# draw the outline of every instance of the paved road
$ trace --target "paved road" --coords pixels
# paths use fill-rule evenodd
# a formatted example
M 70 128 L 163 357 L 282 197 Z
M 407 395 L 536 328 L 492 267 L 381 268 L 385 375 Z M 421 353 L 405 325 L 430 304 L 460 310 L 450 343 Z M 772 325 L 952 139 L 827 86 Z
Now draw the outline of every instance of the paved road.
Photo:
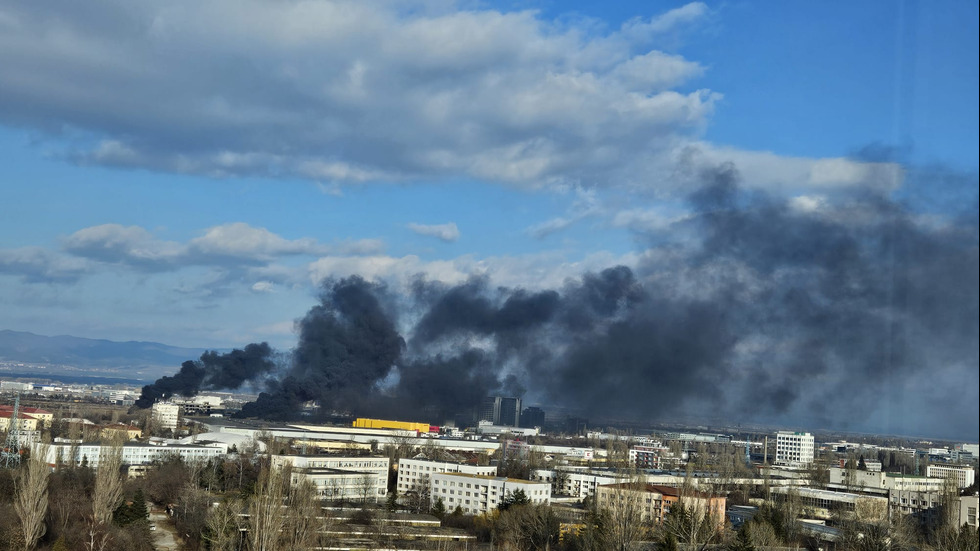
M 150 509 L 149 519 L 152 525 L 156 525 L 156 529 L 153 533 L 155 547 L 159 551 L 177 551 L 182 548 L 178 542 L 174 528 L 170 520 L 163 511 L 154 507 Z

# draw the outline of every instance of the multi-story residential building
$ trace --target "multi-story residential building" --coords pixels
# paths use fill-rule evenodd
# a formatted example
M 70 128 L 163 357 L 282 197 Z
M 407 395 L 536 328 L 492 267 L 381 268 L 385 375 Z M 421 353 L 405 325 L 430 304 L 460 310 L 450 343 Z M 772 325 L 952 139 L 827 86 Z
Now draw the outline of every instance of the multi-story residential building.
M 580 499 L 595 495 L 596 489 L 600 486 L 622 482 L 627 476 L 609 472 L 604 472 L 573 470 L 566 470 L 560 471 L 545 469 L 537 469 L 531 472 L 531 480 L 546 482 L 552 485 L 553 495 L 558 495 L 574 497 Z
M 450 462 L 435 461 L 422 458 L 415 459 L 403 458 L 398 461 L 397 476 L 397 487 L 399 494 L 405 495 L 411 492 L 429 491 L 431 484 L 431 475 L 438 473 L 459 473 L 490 476 L 494 476 L 498 473 L 496 466 L 463 464 Z
M 962 489 L 973 485 L 975 478 L 975 472 L 973 468 L 969 467 L 961 467 L 942 465 L 928 465 L 925 474 L 929 477 L 945 479 L 951 478 L 956 481 L 957 487 Z
M 180 406 L 176 404 L 168 402 L 159 402 L 152 405 L 151 411 L 152 419 L 160 427 L 165 429 L 176 430 L 179 420 L 180 410 Z
M 19 411 L 16 426 L 17 430 L 21 432 L 34 432 L 38 430 L 38 419 L 31 415 Z M 11 427 L 12 409 L 5 411 L 0 411 L 0 431 L 8 431 Z
M 673 504 L 682 503 L 685 507 L 696 509 L 707 514 L 713 524 L 722 529 L 726 520 L 725 511 L 727 499 L 723 496 L 716 496 L 691 490 L 636 482 L 627 482 L 599 486 L 596 491 L 596 499 L 599 506 L 608 509 L 627 506 L 634 507 L 640 511 L 641 520 L 662 523 Z
M 16 424 L 17 432 L 17 441 L 20 446 L 25 446 L 41 441 L 41 434 L 39 428 L 42 424 L 39 419 L 30 414 L 18 412 L 18 416 Z M 11 427 L 12 409 L 0 412 L 0 432 L 8 432 Z
M 669 453 L 669 449 L 659 444 L 654 443 L 650 445 L 638 445 L 629 449 L 629 461 L 631 466 L 642 469 L 659 469 L 663 468 L 663 458 Z
M 804 432 L 782 431 L 778 431 L 776 437 L 776 450 L 775 463 L 790 466 L 803 466 L 811 464 L 814 459 L 814 437 L 809 433 Z
M 22 417 L 26 415 L 37 420 L 39 427 L 50 428 L 53 421 L 53 413 L 43 409 L 32 407 L 21 406 L 18 410 L 18 416 Z M 12 413 L 13 405 L 0 405 L 0 416 Z M 9 424 L 9 415 L 6 416 Z
M 506 497 L 521 490 L 533 504 L 550 504 L 551 488 L 549 483 L 500 477 L 455 473 L 436 473 L 430 476 L 431 485 L 430 503 L 433 507 L 441 500 L 447 511 L 453 511 L 458 507 L 464 514 L 484 514 L 496 509 Z

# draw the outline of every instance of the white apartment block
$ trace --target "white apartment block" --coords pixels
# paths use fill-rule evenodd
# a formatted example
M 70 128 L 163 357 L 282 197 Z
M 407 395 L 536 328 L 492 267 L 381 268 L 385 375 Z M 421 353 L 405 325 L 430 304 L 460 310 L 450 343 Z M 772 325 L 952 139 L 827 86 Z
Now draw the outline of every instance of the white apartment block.
M 429 485 L 431 475 L 437 473 L 459 473 L 490 476 L 494 476 L 498 473 L 496 466 L 485 465 L 485 466 L 436 461 L 425 459 L 415 459 L 403 458 L 398 461 L 397 491 L 402 495 L 414 491 L 419 491 Z
M 791 466 L 803 466 L 811 464 L 814 459 L 814 438 L 810 433 L 787 431 L 778 431 L 776 437 L 776 452 L 775 463 Z
M 549 483 L 499 477 L 454 473 L 436 473 L 431 476 L 431 488 L 430 503 L 432 507 L 441 499 L 447 511 L 452 511 L 459 507 L 463 513 L 472 515 L 488 513 L 498 507 L 505 497 L 511 495 L 519 490 L 524 492 L 532 504 L 550 504 L 551 488 Z
M 179 444 L 155 444 L 125 443 L 122 447 L 122 465 L 146 465 L 162 461 L 167 458 L 176 455 L 188 462 L 203 462 L 213 458 L 226 456 L 228 447 L 226 444 L 201 445 Z M 99 444 L 85 443 L 76 444 L 64 443 L 56 443 L 49 446 L 46 462 L 51 465 L 62 463 L 86 464 L 93 468 L 98 466 L 102 450 L 110 448 Z
M 560 473 L 553 470 L 541 469 L 532 471 L 531 480 L 546 482 L 554 486 L 558 478 L 564 479 L 561 483 L 561 488 L 555 488 L 557 494 L 582 499 L 594 495 L 598 486 L 620 483 L 629 478 L 628 476 L 611 473 L 602 473 L 583 471 L 565 471 Z
M 945 479 L 950 478 L 955 480 L 958 488 L 962 489 L 971 486 L 975 480 L 975 471 L 969 467 L 960 467 L 940 465 L 928 465 L 925 474 L 929 477 Z
M 180 406 L 176 404 L 167 402 L 160 402 L 153 404 L 151 411 L 152 418 L 157 425 L 165 429 L 176 430 L 178 425 L 180 410 Z

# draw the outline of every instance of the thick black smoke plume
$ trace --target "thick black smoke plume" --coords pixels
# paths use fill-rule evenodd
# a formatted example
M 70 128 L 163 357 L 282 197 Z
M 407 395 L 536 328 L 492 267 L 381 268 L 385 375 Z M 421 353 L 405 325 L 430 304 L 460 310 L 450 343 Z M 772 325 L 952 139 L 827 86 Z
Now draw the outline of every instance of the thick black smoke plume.
M 301 403 L 318 399 L 325 408 L 367 415 L 395 415 L 438 423 L 471 409 L 487 394 L 523 394 L 526 401 L 575 408 L 591 415 L 642 418 L 727 416 L 743 420 L 831 427 L 976 435 L 978 352 L 978 211 L 975 197 L 961 216 L 947 206 L 941 212 L 918 213 L 884 194 L 844 194 L 803 202 L 743 191 L 733 166 L 721 166 L 704 176 L 704 185 L 689 197 L 689 215 L 666 229 L 636 231 L 644 253 L 634 270 L 621 266 L 581 276 L 557 289 L 507 289 L 477 277 L 458 285 L 418 279 L 406 296 L 356 277 L 326 284 L 320 302 L 299 322 L 300 338 L 288 371 L 242 411 L 247 415 L 281 419 L 297 416 Z M 217 382 L 206 375 L 202 360 L 157 383 L 157 396 Z M 962 415 L 931 415 L 928 403 L 962 402 Z
M 239 388 L 243 383 L 254 380 L 273 371 L 276 365 L 272 360 L 272 348 L 265 342 L 258 344 L 249 344 L 242 350 L 236 349 L 223 355 L 213 351 L 204 352 L 198 361 L 185 361 L 176 375 L 162 377 L 152 384 L 143 386 L 140 398 L 136 402 L 136 407 L 149 408 L 155 401 L 177 395 L 190 397 L 202 390 L 233 389 Z
M 370 397 L 375 390 L 377 382 L 386 376 L 399 359 L 405 344 L 395 327 L 395 322 L 382 306 L 385 287 L 367 282 L 356 276 L 327 286 L 320 302 L 301 321 L 299 343 L 293 354 L 292 367 L 281 381 L 269 382 L 269 392 L 263 392 L 255 403 L 246 404 L 243 415 L 282 418 L 295 416 L 303 402 L 320 399 L 336 407 L 356 407 L 359 401 Z

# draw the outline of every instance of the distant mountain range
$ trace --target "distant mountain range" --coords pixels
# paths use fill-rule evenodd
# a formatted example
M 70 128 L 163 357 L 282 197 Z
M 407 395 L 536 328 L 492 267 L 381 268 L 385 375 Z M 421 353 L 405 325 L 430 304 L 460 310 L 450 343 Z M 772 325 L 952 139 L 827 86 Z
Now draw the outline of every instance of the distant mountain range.
M 12 362 L 64 367 L 111 373 L 115 372 L 132 374 L 138 372 L 145 377 L 157 373 L 163 374 L 176 372 L 182 362 L 199 358 L 206 349 L 184 348 L 153 342 L 132 341 L 118 342 L 101 339 L 90 339 L 64 335 L 48 337 L 27 332 L 0 330 L 0 362 L 8 363 Z

